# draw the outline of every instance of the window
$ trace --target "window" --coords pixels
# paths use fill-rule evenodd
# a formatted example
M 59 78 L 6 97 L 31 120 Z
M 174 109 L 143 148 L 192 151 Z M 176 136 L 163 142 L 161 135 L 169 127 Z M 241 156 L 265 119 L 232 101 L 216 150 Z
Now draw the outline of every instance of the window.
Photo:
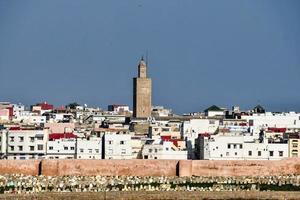
M 66 146 L 64 146 L 64 150 L 68 150 L 68 147 Z
M 229 156 L 229 152 L 226 152 L 226 156 Z
M 215 121 L 213 120 L 209 120 L 209 124 L 215 124 Z
M 36 136 L 37 140 L 43 140 L 44 137 L 42 136 L 37 136 L 37 138 Z
M 83 153 L 84 151 L 84 149 L 80 149 L 80 153 Z
M 111 140 L 107 142 L 110 144 L 108 145 L 112 145 L 113 143 L 113 141 Z
M 34 146 L 29 146 L 30 150 L 30 151 L 34 151 Z
M 279 151 L 279 156 L 282 157 L 283 157 L 283 151 Z
M 95 149 L 95 152 L 98 153 L 99 153 L 99 149 Z
M 238 145 L 241 147 L 238 148 L 242 149 L 243 147 L 243 145 L 242 144 Z
M 248 151 L 248 156 L 252 156 L 252 151 Z
M 43 150 L 43 145 L 39 144 L 38 146 L 38 150 Z
M 122 155 L 126 154 L 126 149 L 122 149 L 121 152 L 121 154 L 124 154 Z
M 235 144 L 233 146 L 235 150 L 237 147 L 237 145 Z
M 292 153 L 292 157 L 298 157 L 298 153 Z
M 30 137 L 30 142 L 34 142 L 34 137 Z
M 14 142 L 14 137 L 10 137 L 10 142 Z
M 22 136 L 19 137 L 19 142 L 24 142 L 24 137 Z
M 292 146 L 294 148 L 298 148 L 298 144 L 296 143 L 297 144 L 293 143 Z
M 237 156 L 237 152 L 235 152 L 235 156 Z
M 271 158 L 274 154 L 274 152 L 273 151 L 269 151 L 269 155 Z
M 150 152 L 148 153 L 152 153 L 152 149 L 147 150 Z
M 49 150 L 53 150 L 53 146 L 49 146 Z
M 230 143 L 229 145 L 228 143 L 227 148 L 230 149 L 231 147 Z
M 72 150 L 76 149 L 74 147 L 70 147 L 71 151 Z
M 14 151 L 14 146 L 10 146 L 10 150 L 13 151 Z
M 89 153 L 92 153 L 92 149 L 88 149 Z
M 158 151 L 156 148 L 155 150 L 154 150 L 156 154 Z
M 113 154 L 113 149 L 109 149 L 108 152 L 108 154 Z
M 18 150 L 21 151 L 23 151 L 23 146 L 18 146 Z
M 169 149 L 170 148 L 166 147 L 166 151 L 169 151 Z
M 124 145 L 125 143 L 125 141 L 120 141 L 120 145 Z
M 258 151 L 258 156 L 261 156 L 261 151 Z

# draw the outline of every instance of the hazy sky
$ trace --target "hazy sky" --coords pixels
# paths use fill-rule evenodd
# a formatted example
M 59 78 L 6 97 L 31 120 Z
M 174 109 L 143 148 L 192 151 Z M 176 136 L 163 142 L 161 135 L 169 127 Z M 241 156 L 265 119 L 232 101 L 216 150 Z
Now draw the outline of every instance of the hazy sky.
M 47 101 L 57 106 L 75 101 L 105 108 L 109 104 L 115 103 L 132 105 L 132 79 L 137 73 L 137 65 L 141 55 L 148 51 L 149 57 L 148 70 L 153 82 L 153 103 L 171 108 L 178 113 L 201 111 L 213 104 L 226 107 L 239 104 L 243 109 L 253 108 L 258 102 L 270 110 L 300 110 L 300 1 L 296 0 L 253 0 L 249 1 L 233 0 L 222 1 L 218 0 L 153 0 L 149 1 L 135 0 L 104 1 L 96 0 L 50 0 L 46 1 L 32 0 L 0 0 L 0 101 L 21 102 L 28 105 L 42 101 Z

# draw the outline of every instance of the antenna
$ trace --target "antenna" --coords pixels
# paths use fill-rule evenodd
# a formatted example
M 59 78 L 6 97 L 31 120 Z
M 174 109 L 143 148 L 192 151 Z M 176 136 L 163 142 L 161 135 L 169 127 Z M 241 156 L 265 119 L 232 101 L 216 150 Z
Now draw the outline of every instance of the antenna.
M 148 68 L 148 50 L 146 50 L 146 65 Z

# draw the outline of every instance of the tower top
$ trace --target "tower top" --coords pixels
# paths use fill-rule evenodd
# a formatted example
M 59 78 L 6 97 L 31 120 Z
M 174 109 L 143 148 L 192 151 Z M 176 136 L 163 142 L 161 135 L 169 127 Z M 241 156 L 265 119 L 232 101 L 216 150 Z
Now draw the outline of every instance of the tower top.
M 138 66 L 138 77 L 141 78 L 147 78 L 147 67 L 145 62 L 143 56 L 142 56 Z
M 146 64 L 142 55 L 140 62 L 139 63 L 139 67 L 142 66 L 146 66 Z

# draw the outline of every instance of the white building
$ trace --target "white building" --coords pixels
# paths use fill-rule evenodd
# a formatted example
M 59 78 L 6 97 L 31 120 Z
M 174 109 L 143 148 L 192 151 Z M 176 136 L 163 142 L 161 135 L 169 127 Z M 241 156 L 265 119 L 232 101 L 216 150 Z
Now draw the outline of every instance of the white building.
M 1 142 L 6 141 L 6 155 L 7 159 L 38 159 L 45 158 L 46 148 L 46 144 L 48 136 L 48 134 L 46 130 L 9 130 L 8 129 L 7 134 L 2 134 L 1 138 Z M 2 145 L 4 145 L 3 142 Z
M 172 115 L 172 111 L 171 109 L 167 109 L 162 106 L 153 106 L 152 109 L 151 116 L 156 117 L 167 117 L 171 115 Z
M 108 111 L 115 112 L 113 113 L 125 112 L 129 112 L 130 110 L 129 111 L 129 106 L 127 105 L 114 104 L 112 105 L 108 105 Z
M 62 138 L 50 140 L 48 141 L 47 146 L 46 158 L 49 159 L 74 159 L 75 157 L 75 147 L 76 139 L 73 137 L 69 137 L 65 138 Z
M 288 128 L 300 128 L 300 113 L 291 112 L 287 113 L 277 113 L 267 112 L 265 113 L 254 113 L 250 115 L 243 115 L 242 114 L 241 119 L 246 119 L 250 126 L 253 126 L 255 130 L 260 130 L 258 129 L 269 127 Z
M 25 106 L 22 104 L 13 104 L 13 114 L 14 116 L 18 116 L 22 115 L 25 110 Z
M 104 141 L 104 159 L 130 159 L 133 157 L 132 156 L 131 135 L 126 133 L 118 132 L 120 133 L 105 133 L 104 137 L 103 135 Z
M 166 141 L 159 139 L 155 140 L 148 140 L 144 146 L 142 152 L 143 159 L 168 159 L 185 160 L 188 158 L 187 155 L 188 151 L 183 148 L 179 148 L 181 147 L 175 145 L 172 141 Z
M 101 159 L 102 139 L 103 138 L 100 138 L 92 137 L 88 139 L 84 138 L 77 138 L 74 134 L 70 133 L 65 133 L 67 134 L 60 133 L 62 134 L 50 134 L 50 140 L 48 141 L 47 148 L 47 153 L 46 157 L 49 159 Z
M 208 119 L 191 119 L 188 121 L 184 121 L 182 127 L 182 133 L 183 137 L 187 142 L 187 148 L 189 153 L 189 157 L 190 159 L 194 159 L 194 157 L 195 139 L 198 138 L 198 134 L 203 133 L 207 133 L 212 134 L 216 132 L 220 124 L 220 120 L 212 118 Z
M 77 144 L 76 159 L 102 159 L 102 138 L 95 137 L 91 137 L 87 139 L 85 138 L 78 138 L 77 140 Z
M 227 133 L 225 134 L 211 135 L 201 136 L 198 141 L 199 141 L 197 148 L 198 154 L 200 159 L 215 160 L 279 160 L 288 157 L 288 143 L 271 143 L 264 137 L 261 142 L 256 136 L 252 136 L 248 133 Z
M 181 133 L 181 122 L 176 122 L 178 123 L 172 122 L 170 122 L 165 124 L 163 123 L 155 123 L 150 125 L 149 130 L 149 137 L 153 139 L 158 139 L 162 136 L 171 136 L 173 140 L 174 139 L 180 139 L 182 138 Z
M 33 113 L 29 113 L 25 111 L 23 111 L 19 113 L 21 114 L 19 115 L 14 117 L 13 121 L 16 122 L 21 122 L 27 124 L 36 124 L 38 125 L 46 123 L 46 116 L 38 115 L 37 115 Z
M 6 153 L 7 147 L 7 130 L 5 129 L 0 129 L 0 159 L 4 158 L 6 156 L 7 152 Z
M 205 112 L 205 116 L 211 117 L 220 116 L 224 116 L 225 114 L 225 113 L 224 109 L 222 109 L 215 105 L 212 106 L 208 108 L 203 112 Z

